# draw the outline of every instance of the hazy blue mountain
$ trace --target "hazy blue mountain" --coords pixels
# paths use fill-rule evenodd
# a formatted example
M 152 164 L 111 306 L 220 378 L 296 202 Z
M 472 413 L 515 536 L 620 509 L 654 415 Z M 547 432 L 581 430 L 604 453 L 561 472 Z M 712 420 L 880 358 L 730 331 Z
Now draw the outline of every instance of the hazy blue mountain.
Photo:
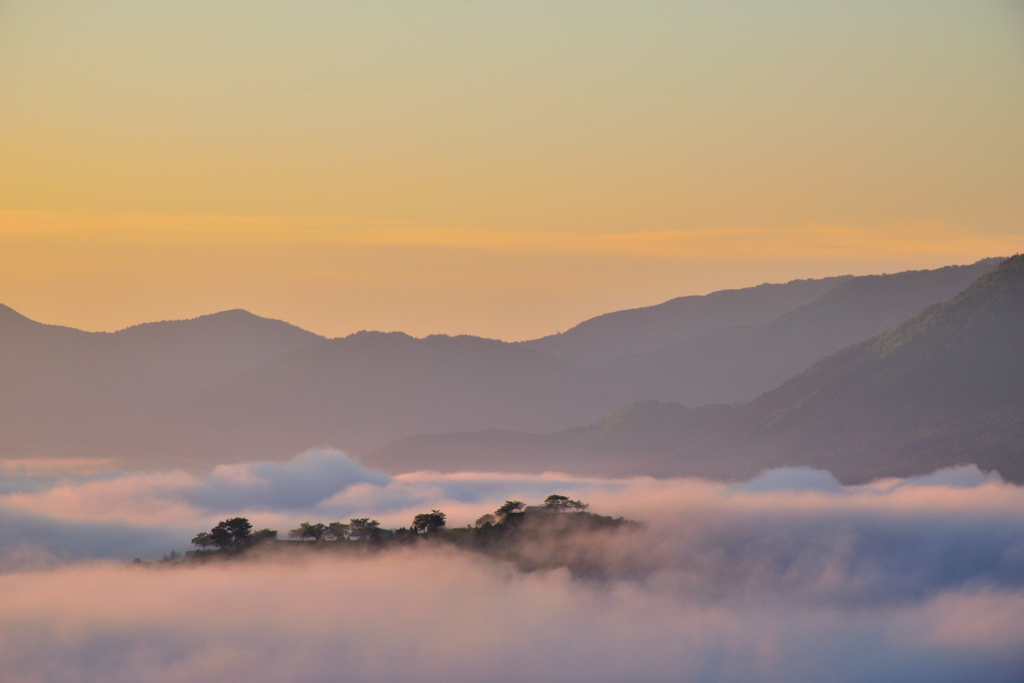
M 1014 256 L 948 302 L 932 306 L 888 332 L 847 347 L 747 404 L 692 407 L 652 401 L 634 403 L 588 426 L 548 435 L 536 435 L 493 431 L 406 439 L 365 458 L 369 465 L 408 470 L 413 461 L 423 468 L 446 470 L 472 469 L 559 470 L 588 474 L 698 475 L 725 478 L 748 477 L 769 466 L 807 465 L 829 469 L 848 482 L 927 472 L 943 466 L 969 462 L 994 470 L 1015 481 L 1024 481 L 1024 256 Z
M 240 310 L 185 321 L 151 323 L 112 333 L 90 333 L 36 323 L 5 308 L 0 313 L 0 457 L 40 454 L 114 457 L 135 464 L 196 465 L 261 458 L 284 458 L 311 446 L 331 445 L 359 454 L 412 434 L 438 434 L 491 428 L 529 432 L 550 432 L 592 422 L 617 407 L 640 400 L 737 401 L 774 386 L 847 343 L 869 337 L 934 302 L 950 297 L 995 263 L 877 276 L 794 282 L 676 300 L 658 308 L 624 312 L 625 320 L 637 315 L 637 348 L 738 320 L 749 324 L 716 329 L 670 347 L 623 358 L 601 367 L 583 367 L 526 345 L 472 337 L 435 335 L 420 340 L 401 333 L 363 332 L 330 341 L 279 321 L 263 319 Z M 615 332 L 595 339 L 624 339 L 614 314 L 592 329 Z
M 764 284 L 749 288 L 717 291 L 707 295 L 679 297 L 657 305 L 608 313 L 585 321 L 564 332 L 522 343 L 530 348 L 552 355 L 580 367 L 599 366 L 619 358 L 666 348 L 692 338 L 735 326 L 761 326 L 818 298 L 852 277 L 848 275 L 821 279 L 796 280 L 783 284 Z
M 952 266 L 933 270 L 909 271 L 893 274 L 847 278 L 817 299 L 783 315 L 761 327 L 744 326 L 721 329 L 663 349 L 618 360 L 604 368 L 603 385 L 620 396 L 623 403 L 639 400 L 672 401 L 692 406 L 749 401 L 825 357 L 853 343 L 889 330 L 910 316 L 935 303 L 944 302 L 999 265 L 1001 259 L 987 259 L 968 266 Z
M 280 357 L 176 405 L 169 414 L 168 429 L 184 428 L 176 448 L 199 460 L 227 448 L 253 455 L 276 457 L 316 445 L 334 445 L 355 453 L 379 446 L 399 436 L 419 432 L 441 432 L 492 425 L 516 429 L 557 429 L 584 419 L 600 402 L 580 400 L 588 394 L 588 379 L 567 363 L 517 344 L 468 336 L 433 335 L 419 340 L 403 333 L 361 332 Z M 606 400 L 605 411 L 615 405 Z
M 729 399 L 769 382 L 773 386 L 851 341 L 860 340 L 894 324 L 931 303 L 949 298 L 999 261 L 995 260 L 974 265 L 873 277 L 837 278 L 838 286 L 810 280 L 725 293 L 720 315 L 718 304 L 701 304 L 693 329 L 712 320 L 735 319 L 743 306 L 751 313 L 757 300 L 772 308 L 806 294 L 807 289 L 826 289 L 825 295 L 767 325 L 767 332 L 754 335 L 755 344 L 730 346 L 719 339 L 735 330 L 705 337 L 715 340 L 704 357 L 694 354 L 683 368 L 670 349 L 660 365 L 661 353 L 650 354 L 634 365 L 624 361 L 607 369 L 580 368 L 524 345 L 470 337 L 431 336 L 420 340 L 404 334 L 363 332 L 281 357 L 187 400 L 170 412 L 162 443 L 174 442 L 171 450 L 201 461 L 225 452 L 244 452 L 249 457 L 272 457 L 311 446 L 330 444 L 355 453 L 370 451 L 404 435 L 492 428 L 541 432 L 589 422 L 624 403 L 656 397 L 666 388 L 698 397 L 714 388 L 714 373 L 720 375 Z M 714 371 L 705 385 L 687 386 L 686 380 L 708 368 Z M 752 366 L 757 372 L 744 374 L 736 369 Z M 716 301 L 715 294 L 700 299 Z M 777 350 L 771 342 L 786 344 Z
M 94 333 L 34 322 L 5 306 L 0 308 L 0 456 L 42 454 L 49 455 L 80 454 L 83 449 L 94 455 L 103 453 L 107 445 L 118 445 L 124 432 L 137 429 L 139 420 L 149 419 L 147 410 L 163 406 L 208 387 L 284 353 L 323 342 L 323 338 L 283 322 L 262 318 L 237 309 L 189 320 L 148 323 L 112 333 Z

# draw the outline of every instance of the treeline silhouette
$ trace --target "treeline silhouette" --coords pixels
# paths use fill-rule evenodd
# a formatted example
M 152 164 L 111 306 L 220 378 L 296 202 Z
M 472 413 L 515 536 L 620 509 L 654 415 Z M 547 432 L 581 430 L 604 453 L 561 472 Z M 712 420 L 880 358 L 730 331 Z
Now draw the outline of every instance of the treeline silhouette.
M 234 517 L 222 521 L 208 531 L 198 533 L 191 541 L 197 549 L 183 554 L 173 552 L 163 557 L 162 564 L 191 563 L 231 559 L 265 553 L 306 551 L 321 552 L 365 552 L 420 543 L 447 544 L 464 549 L 488 553 L 528 570 L 548 566 L 568 566 L 574 571 L 593 573 L 593 567 L 573 566 L 573 553 L 566 554 L 574 542 L 588 537 L 592 534 L 639 526 L 637 522 L 588 512 L 589 505 L 561 494 L 551 494 L 540 505 L 530 505 L 518 500 L 506 501 L 492 513 L 484 514 L 471 525 L 453 528 L 448 527 L 446 513 L 435 509 L 415 515 L 409 526 L 391 529 L 382 528 L 379 521 L 365 517 L 327 523 L 306 521 L 287 532 L 287 540 L 279 538 L 279 531 L 267 528 L 254 530 L 248 518 Z M 537 548 L 549 546 L 551 551 L 538 554 Z M 149 564 L 137 559 L 135 564 Z M 530 553 L 522 552 L 527 545 Z

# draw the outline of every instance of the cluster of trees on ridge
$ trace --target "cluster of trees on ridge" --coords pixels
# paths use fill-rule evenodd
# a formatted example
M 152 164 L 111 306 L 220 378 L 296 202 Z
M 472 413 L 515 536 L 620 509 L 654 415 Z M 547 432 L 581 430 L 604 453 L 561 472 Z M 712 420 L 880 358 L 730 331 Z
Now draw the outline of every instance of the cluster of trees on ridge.
M 262 544 L 303 542 L 307 544 L 353 544 L 358 543 L 379 545 L 424 537 L 444 537 L 457 543 L 478 546 L 483 542 L 499 537 L 509 530 L 519 525 L 529 516 L 550 517 L 550 513 L 570 513 L 574 516 L 586 518 L 590 526 L 616 526 L 627 521 L 585 512 L 590 505 L 561 494 L 551 494 L 539 506 L 528 506 L 519 500 L 509 500 L 492 513 L 488 513 L 477 519 L 474 525 L 456 529 L 448 528 L 445 513 L 437 509 L 415 515 L 410 526 L 396 529 L 383 529 L 377 520 L 366 517 L 328 523 L 306 521 L 288 532 L 289 541 L 279 540 L 277 530 L 266 528 L 254 531 L 248 518 L 236 517 L 221 521 L 209 531 L 197 534 L 191 541 L 199 550 L 191 554 L 194 558 L 216 555 L 234 555 Z M 175 554 L 168 559 L 177 559 L 179 555 Z

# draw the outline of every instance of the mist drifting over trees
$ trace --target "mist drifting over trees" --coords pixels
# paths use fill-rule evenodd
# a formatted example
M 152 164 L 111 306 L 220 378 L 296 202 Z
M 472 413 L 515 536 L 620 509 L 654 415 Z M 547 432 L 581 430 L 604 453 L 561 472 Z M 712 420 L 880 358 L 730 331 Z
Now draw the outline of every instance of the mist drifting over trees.
M 629 515 L 643 524 L 546 528 L 487 550 L 442 539 L 460 529 L 450 524 L 427 533 L 408 532 L 413 544 L 346 541 L 347 553 L 325 533 L 317 540 L 276 541 L 296 552 L 261 552 L 257 546 L 226 561 L 138 566 L 101 563 L 46 564 L 41 556 L 8 557 L 0 579 L 0 659 L 7 681 L 28 682 L 42 669 L 49 680 L 182 681 L 242 676 L 254 682 L 333 680 L 341 670 L 350 681 L 541 681 L 551 674 L 578 681 L 817 681 L 841 671 L 842 681 L 1016 681 L 1024 660 L 1024 489 L 968 467 L 913 479 L 896 479 L 858 487 L 843 486 L 825 472 L 782 469 L 743 483 L 725 484 L 695 480 L 592 481 L 575 489 L 596 511 Z M 510 519 L 589 519 L 590 511 L 547 513 L 516 498 L 460 511 L 460 519 L 490 517 L 468 531 L 497 525 L 496 510 Z M 312 534 L 317 522 L 306 519 L 291 528 Z

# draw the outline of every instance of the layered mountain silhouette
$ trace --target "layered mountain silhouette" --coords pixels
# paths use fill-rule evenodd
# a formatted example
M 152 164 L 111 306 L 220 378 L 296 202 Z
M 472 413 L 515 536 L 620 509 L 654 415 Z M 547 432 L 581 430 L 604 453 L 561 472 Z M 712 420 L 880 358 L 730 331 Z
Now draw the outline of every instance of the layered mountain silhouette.
M 218 453 L 235 451 L 263 457 L 277 457 L 313 446 L 334 445 L 356 454 L 379 446 L 406 434 L 472 429 L 495 424 L 511 429 L 552 430 L 583 421 L 595 410 L 609 410 L 617 404 L 612 399 L 581 401 L 581 397 L 598 395 L 579 371 L 559 360 L 519 345 L 468 336 L 430 336 L 419 340 L 402 333 L 360 332 L 277 358 L 168 408 L 168 430 L 159 440 L 192 460 L 204 460 Z
M 151 423 L 166 407 L 280 355 L 319 343 L 324 338 L 283 322 L 262 318 L 237 309 L 184 321 L 169 321 L 143 324 L 112 333 L 96 333 L 34 322 L 5 306 L 0 306 L 0 457 L 89 455 L 94 456 L 124 456 L 136 447 L 125 435 L 140 431 L 140 425 Z
M 490 431 L 468 434 L 407 439 L 368 457 L 368 463 L 389 468 L 415 457 L 426 469 L 489 469 L 558 470 L 591 474 L 701 475 L 726 479 L 751 476 L 769 466 L 806 465 L 828 469 L 846 482 L 861 482 L 884 476 L 907 476 L 954 464 L 975 463 L 1015 481 L 1024 481 L 1024 256 L 1014 256 L 949 301 L 929 307 L 887 332 L 844 348 L 753 401 L 739 405 L 712 405 L 695 408 L 655 401 L 636 402 L 588 426 L 545 435 Z
M 657 305 L 608 313 L 585 321 L 564 332 L 523 343 L 527 347 L 553 356 L 579 367 L 598 367 L 626 357 L 664 349 L 697 337 L 740 326 L 760 327 L 791 311 L 814 301 L 839 285 L 850 280 L 853 275 L 810 280 L 796 280 L 782 284 L 765 284 L 750 288 L 718 291 L 702 296 L 679 297 Z M 987 266 L 986 261 L 975 265 L 983 270 Z
M 600 369 L 604 385 L 623 399 L 622 403 L 641 398 L 676 402 L 691 406 L 749 401 L 815 362 L 851 344 L 888 330 L 929 305 L 949 299 L 996 266 L 999 259 L 989 259 L 970 266 L 906 272 L 889 275 L 844 278 L 817 298 L 760 326 L 747 325 L 722 328 L 652 352 L 636 354 L 617 360 Z
M 506 440 L 523 466 L 498 459 L 506 470 L 539 465 L 538 454 L 514 444 L 535 442 L 545 450 L 555 438 L 596 472 L 614 469 L 593 453 L 606 452 L 614 459 L 615 447 L 579 447 L 568 434 L 605 434 L 583 440 L 632 443 L 626 433 L 658 412 L 727 415 L 733 409 L 698 405 L 748 400 L 850 344 L 876 335 L 932 304 L 949 299 L 1000 262 L 992 258 L 972 265 L 888 275 L 804 280 L 673 300 L 657 306 L 601 316 L 557 336 L 523 343 L 439 335 L 419 339 L 400 333 L 365 332 L 328 340 L 285 323 L 234 310 L 192 320 L 151 323 L 112 333 L 92 333 L 36 323 L 4 307 L 0 316 L 0 457 L 63 456 L 112 457 L 130 466 L 196 466 L 262 458 L 284 459 L 308 447 L 330 445 L 363 455 L 412 434 L 435 435 L 438 440 L 405 441 L 372 457 L 392 469 L 407 470 L 470 459 L 474 470 L 495 462 L 495 443 Z M 669 473 L 674 455 L 668 446 L 622 450 L 646 457 L 644 467 L 654 468 L 663 455 Z M 615 415 L 591 426 L 549 437 L 530 436 L 590 423 L 609 413 Z M 461 446 L 436 445 L 469 442 L 478 443 L 459 456 Z M 465 437 L 440 434 L 503 429 Z M 672 438 L 654 429 L 645 439 Z M 650 400 L 684 402 L 695 410 Z

